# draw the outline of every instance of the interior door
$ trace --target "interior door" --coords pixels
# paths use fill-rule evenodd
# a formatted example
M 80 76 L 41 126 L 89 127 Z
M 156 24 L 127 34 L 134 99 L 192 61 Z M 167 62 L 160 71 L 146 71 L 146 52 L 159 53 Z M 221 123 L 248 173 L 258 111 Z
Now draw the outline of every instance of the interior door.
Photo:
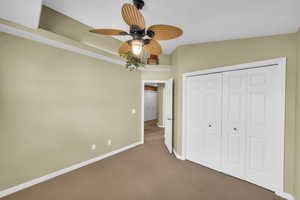
M 224 72 L 223 75 L 223 100 L 222 104 L 223 109 L 222 128 L 222 171 L 233 176 L 243 179 L 245 178 L 245 153 L 246 143 L 245 136 L 246 138 L 245 119 L 246 104 L 247 86 L 247 71 L 243 70 L 238 71 Z
M 166 114 L 164 115 L 165 119 L 165 135 L 164 142 L 169 152 L 172 153 L 173 151 L 173 80 L 171 79 L 166 83 L 165 88 L 166 107 L 165 110 Z
M 219 169 L 220 165 L 220 157 L 221 127 L 221 108 L 222 86 L 222 74 L 214 74 L 191 77 L 188 78 L 187 85 L 187 144 L 187 159 L 205 166 L 215 169 Z

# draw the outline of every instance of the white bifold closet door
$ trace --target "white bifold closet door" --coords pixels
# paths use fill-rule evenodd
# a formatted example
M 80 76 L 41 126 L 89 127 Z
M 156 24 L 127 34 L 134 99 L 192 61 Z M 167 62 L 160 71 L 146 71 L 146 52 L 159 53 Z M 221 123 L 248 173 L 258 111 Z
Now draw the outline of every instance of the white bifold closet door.
M 282 73 L 278 66 L 264 67 L 213 74 L 190 77 L 188 78 L 187 89 L 187 159 L 258 185 L 274 191 L 282 187 L 283 180 L 282 169 L 282 153 L 281 149 L 282 143 L 281 133 L 282 129 L 281 124 L 282 119 L 283 91 Z
M 223 73 L 223 104 L 222 133 L 222 168 L 225 173 L 238 177 L 266 188 L 273 190 L 280 188 L 279 183 L 281 183 L 281 175 L 280 171 L 282 162 L 280 148 L 281 144 L 281 140 L 280 136 L 281 132 L 280 122 L 281 118 L 282 94 L 282 83 L 280 70 L 278 66 L 271 66 Z
M 223 172 L 239 178 L 244 179 L 245 175 L 246 147 L 246 115 L 247 97 L 247 74 L 248 74 L 246 70 L 241 70 L 239 71 L 235 71 L 227 72 L 223 73 L 223 91 L 222 108 L 223 112 L 222 121 L 222 149 L 221 153 L 222 161 L 222 166 Z
M 222 84 L 222 74 L 213 74 L 211 75 L 205 75 L 192 77 L 188 79 L 188 100 L 187 105 L 189 113 L 187 121 L 188 125 L 187 126 L 189 135 L 188 142 L 187 159 L 198 163 L 211 168 L 218 169 L 220 166 L 220 158 L 221 126 L 221 106 Z

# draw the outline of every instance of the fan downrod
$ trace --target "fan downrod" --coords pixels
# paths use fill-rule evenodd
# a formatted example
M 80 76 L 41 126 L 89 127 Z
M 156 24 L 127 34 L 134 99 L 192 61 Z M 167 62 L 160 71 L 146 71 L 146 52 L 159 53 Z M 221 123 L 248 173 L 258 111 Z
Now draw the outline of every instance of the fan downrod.
M 135 5 L 137 9 L 141 10 L 144 6 L 145 4 L 143 0 L 133 0 L 133 4 Z

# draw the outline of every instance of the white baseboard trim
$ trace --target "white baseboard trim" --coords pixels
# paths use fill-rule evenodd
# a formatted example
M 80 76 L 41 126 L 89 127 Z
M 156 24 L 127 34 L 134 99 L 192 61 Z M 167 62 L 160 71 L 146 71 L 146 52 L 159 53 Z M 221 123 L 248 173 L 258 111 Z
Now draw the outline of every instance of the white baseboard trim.
M 276 192 L 276 195 L 280 197 L 284 198 L 288 200 L 295 200 L 295 199 L 291 194 L 282 192 Z
M 157 126 L 160 128 L 166 128 L 164 126 L 157 123 Z
M 119 149 L 102 155 L 83 162 L 78 164 L 76 164 L 66 168 L 60 170 L 49 174 L 32 180 L 24 183 L 7 189 L 2 191 L 0 191 L 0 198 L 7 196 L 14 193 L 32 186 L 46 181 L 53 178 L 80 168 L 96 162 L 106 158 L 122 152 L 142 144 L 142 142 L 137 142 L 130 145 Z
M 184 158 L 178 154 L 175 150 L 174 148 L 173 151 L 173 152 L 176 158 L 180 160 L 184 160 L 186 159 L 182 159 Z
M 289 194 L 290 193 L 280 192 L 275 192 L 277 196 L 284 198 L 287 200 L 296 200 L 293 195 Z M 174 148 L 173 151 L 173 152 L 176 158 L 180 160 L 187 160 L 185 159 L 176 152 Z

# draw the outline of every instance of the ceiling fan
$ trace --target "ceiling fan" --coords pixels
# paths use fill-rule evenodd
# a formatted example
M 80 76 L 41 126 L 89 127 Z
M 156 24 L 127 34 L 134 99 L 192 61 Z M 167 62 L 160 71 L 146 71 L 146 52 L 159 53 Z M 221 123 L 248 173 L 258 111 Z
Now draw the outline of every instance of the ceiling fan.
M 145 21 L 143 16 L 140 11 L 144 6 L 144 0 L 133 0 L 133 4 L 125 3 L 122 7 L 122 16 L 127 25 L 129 25 L 129 33 L 123 30 L 115 29 L 98 29 L 90 30 L 90 32 L 104 35 L 117 36 L 131 36 L 133 39 L 122 43 L 118 51 L 120 55 L 132 52 L 134 56 L 139 56 L 143 50 L 144 51 L 149 54 L 158 56 L 162 53 L 162 49 L 160 45 L 156 40 L 168 40 L 176 38 L 182 35 L 183 31 L 179 28 L 174 26 L 158 24 L 159 25 L 153 25 L 146 29 Z

